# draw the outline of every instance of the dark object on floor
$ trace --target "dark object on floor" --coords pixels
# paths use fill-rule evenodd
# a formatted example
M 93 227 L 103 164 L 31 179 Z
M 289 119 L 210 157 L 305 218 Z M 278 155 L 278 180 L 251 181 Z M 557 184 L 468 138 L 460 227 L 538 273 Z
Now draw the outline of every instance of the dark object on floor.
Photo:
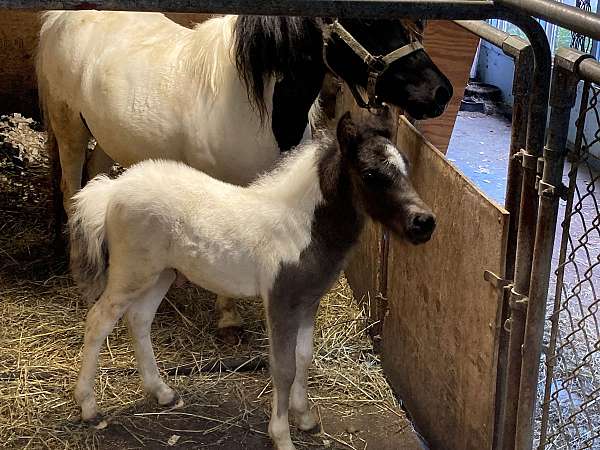
M 460 107 L 460 111 L 472 112 L 476 112 L 483 113 L 485 110 L 485 106 L 483 102 L 476 101 L 470 98 L 465 97 L 461 102 Z
M 496 103 L 502 102 L 502 94 L 501 90 L 497 87 L 493 85 L 485 83 L 479 82 L 469 82 L 465 90 L 465 98 L 469 98 L 474 99 Z

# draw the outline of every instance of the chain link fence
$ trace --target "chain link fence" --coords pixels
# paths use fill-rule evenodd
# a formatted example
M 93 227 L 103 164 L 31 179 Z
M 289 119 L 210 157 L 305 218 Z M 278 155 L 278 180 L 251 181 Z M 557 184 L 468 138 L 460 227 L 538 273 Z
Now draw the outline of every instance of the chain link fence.
M 556 449 L 575 450 L 600 448 L 600 168 L 600 87 L 585 82 L 577 126 L 577 136 L 568 171 L 568 189 L 566 205 L 562 205 L 560 213 L 563 220 L 558 236 L 561 236 L 556 256 L 558 260 L 552 281 L 548 307 L 548 325 L 545 331 L 546 359 L 540 378 L 541 416 L 539 420 L 538 449 Z

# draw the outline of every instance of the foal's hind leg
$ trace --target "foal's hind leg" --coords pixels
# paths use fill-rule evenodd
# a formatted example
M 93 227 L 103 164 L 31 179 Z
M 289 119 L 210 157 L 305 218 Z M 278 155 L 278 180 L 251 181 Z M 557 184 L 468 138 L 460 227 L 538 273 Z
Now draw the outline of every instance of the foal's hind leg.
M 224 341 L 230 344 L 234 345 L 238 343 L 241 337 L 242 331 L 242 321 L 240 316 L 234 299 L 219 295 L 218 294 L 216 302 L 216 309 L 218 317 L 217 330 L 217 336 Z
M 48 112 L 49 117 L 58 146 L 61 169 L 62 173 L 61 184 L 61 188 L 63 195 L 63 205 L 68 215 L 72 196 L 81 188 L 81 184 L 86 150 L 90 135 L 81 118 L 78 112 L 74 111 L 65 103 L 54 103 Z
M 158 277 L 153 277 L 141 283 L 133 277 L 130 283 L 117 281 L 109 274 L 108 284 L 104 292 L 87 314 L 81 367 L 74 394 L 77 402 L 81 408 L 81 420 L 93 423 L 98 422 L 98 411 L 94 391 L 94 384 L 100 350 L 103 343 L 116 324 L 133 302 L 143 297 L 156 283 Z M 101 421 L 99 426 L 105 426 L 106 422 Z
M 150 336 L 151 327 L 156 311 L 176 276 L 173 270 L 164 270 L 155 285 L 141 298 L 132 303 L 126 313 L 130 333 L 133 339 L 138 369 L 143 382 L 145 391 L 153 395 L 161 406 L 183 406 L 182 402 L 174 391 L 161 378 L 154 355 Z

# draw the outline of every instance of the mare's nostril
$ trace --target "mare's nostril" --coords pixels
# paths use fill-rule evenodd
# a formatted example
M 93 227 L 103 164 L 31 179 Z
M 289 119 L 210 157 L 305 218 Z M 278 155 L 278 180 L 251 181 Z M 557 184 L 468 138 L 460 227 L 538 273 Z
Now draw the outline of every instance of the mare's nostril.
M 452 96 L 452 92 L 451 92 L 446 88 L 442 86 L 441 86 L 436 89 L 434 97 L 436 103 L 441 106 L 445 106 L 450 100 Z
M 431 234 L 435 227 L 435 219 L 433 215 L 429 214 L 418 214 L 413 218 L 412 225 L 412 229 L 416 232 L 420 234 Z

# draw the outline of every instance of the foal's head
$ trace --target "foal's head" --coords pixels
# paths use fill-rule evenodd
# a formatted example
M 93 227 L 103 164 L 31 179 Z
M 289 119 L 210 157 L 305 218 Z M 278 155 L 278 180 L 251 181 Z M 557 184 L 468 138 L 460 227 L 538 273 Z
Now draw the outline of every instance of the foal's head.
M 399 106 L 416 119 L 423 119 L 437 117 L 443 113 L 453 94 L 453 89 L 449 80 L 434 63 L 423 48 L 393 62 L 377 81 L 375 93 L 382 102 Z M 360 44 L 373 55 L 385 55 L 413 41 L 420 40 L 423 32 L 423 22 L 418 21 L 346 19 L 339 21 Z M 326 59 L 330 67 L 350 85 L 356 85 L 366 88 L 368 75 L 367 65 L 358 57 L 344 41 L 337 36 L 332 36 L 326 48 Z
M 397 235 L 414 244 L 424 243 L 430 239 L 436 224 L 435 215 L 416 192 L 410 180 L 410 164 L 406 157 L 390 140 L 391 118 L 389 112 L 386 108 L 379 116 L 371 115 L 369 119 L 359 124 L 354 122 L 348 111 L 340 120 L 337 129 L 337 135 L 343 162 L 349 171 L 354 197 L 357 205 L 372 218 L 381 223 Z

